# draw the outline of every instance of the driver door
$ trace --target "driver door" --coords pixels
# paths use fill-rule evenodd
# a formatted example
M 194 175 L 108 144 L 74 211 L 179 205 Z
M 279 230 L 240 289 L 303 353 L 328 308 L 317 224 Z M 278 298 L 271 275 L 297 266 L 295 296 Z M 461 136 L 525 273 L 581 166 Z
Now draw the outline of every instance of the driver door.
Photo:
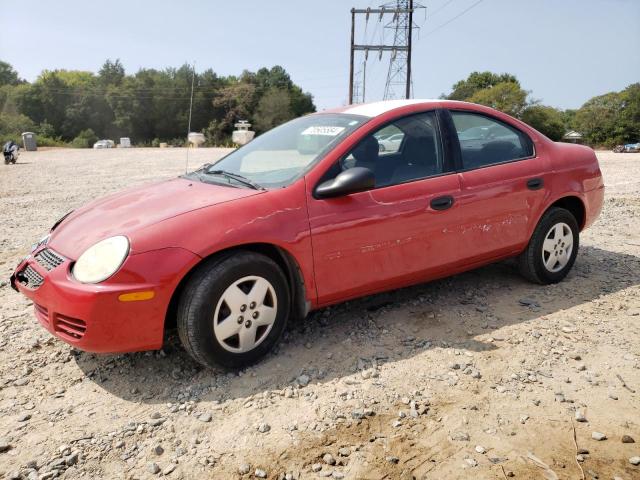
M 355 166 L 366 166 L 376 173 L 376 189 L 333 198 L 317 199 L 313 196 L 314 185 L 308 185 L 308 208 L 313 247 L 315 275 L 319 304 L 324 305 L 371 293 L 422 281 L 444 270 L 458 259 L 456 235 L 452 226 L 456 220 L 456 199 L 461 191 L 458 176 L 451 171 L 445 157 L 435 112 L 425 112 L 405 117 L 392 123 L 405 135 L 397 152 L 380 152 L 378 148 L 372 148 L 373 142 L 378 143 L 377 132 L 363 139 L 351 152 L 330 168 L 321 181 L 332 179 L 343 170 Z

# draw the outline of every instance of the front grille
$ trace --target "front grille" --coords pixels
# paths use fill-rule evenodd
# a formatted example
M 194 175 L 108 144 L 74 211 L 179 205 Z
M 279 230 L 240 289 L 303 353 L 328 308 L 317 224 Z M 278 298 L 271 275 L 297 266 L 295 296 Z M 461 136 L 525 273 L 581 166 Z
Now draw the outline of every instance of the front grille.
M 40 287 L 44 281 L 43 277 L 34 269 L 28 264 L 25 269 L 20 272 L 16 275 L 16 279 L 22 284 L 27 287 L 32 289 L 36 289 Z
M 64 262 L 64 258 L 59 255 L 51 249 L 46 248 L 41 251 L 35 256 L 35 260 L 43 267 L 48 271 L 50 271 L 62 264 Z
M 72 340 L 78 340 L 83 337 L 87 329 L 86 324 L 83 320 L 73 318 L 57 314 L 55 316 L 54 329 L 57 333 Z

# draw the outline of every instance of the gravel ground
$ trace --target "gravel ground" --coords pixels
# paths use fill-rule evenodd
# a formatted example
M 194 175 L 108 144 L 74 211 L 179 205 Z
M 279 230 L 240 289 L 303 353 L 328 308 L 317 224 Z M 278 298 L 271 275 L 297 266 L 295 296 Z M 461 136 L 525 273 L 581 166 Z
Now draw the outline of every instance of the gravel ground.
M 355 301 L 313 313 L 306 321 L 290 326 L 276 352 L 256 366 L 235 374 L 203 369 L 190 360 L 172 335 L 162 351 L 114 356 L 98 356 L 73 350 L 38 326 L 30 303 L 5 283 L 15 263 L 60 215 L 90 200 L 126 186 L 174 176 L 184 171 L 185 149 L 92 151 L 53 150 L 22 154 L 16 166 L 0 166 L 0 474 L 8 478 L 251 478 L 356 478 L 369 479 L 478 478 L 640 479 L 640 420 L 640 155 L 598 152 L 607 187 L 605 207 L 598 223 L 582 234 L 580 253 L 573 271 L 561 285 L 542 287 L 525 282 L 508 261 L 446 279 Z M 203 149 L 190 152 L 192 167 L 219 157 L 224 150 Z

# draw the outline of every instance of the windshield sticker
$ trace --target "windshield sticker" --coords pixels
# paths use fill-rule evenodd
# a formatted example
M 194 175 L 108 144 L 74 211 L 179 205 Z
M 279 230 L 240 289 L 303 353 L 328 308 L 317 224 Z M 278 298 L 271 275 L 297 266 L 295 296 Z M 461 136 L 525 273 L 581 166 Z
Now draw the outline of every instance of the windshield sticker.
M 332 136 L 336 136 L 346 129 L 345 128 L 336 126 L 312 126 L 305 129 L 302 133 L 302 135 L 315 135 Z

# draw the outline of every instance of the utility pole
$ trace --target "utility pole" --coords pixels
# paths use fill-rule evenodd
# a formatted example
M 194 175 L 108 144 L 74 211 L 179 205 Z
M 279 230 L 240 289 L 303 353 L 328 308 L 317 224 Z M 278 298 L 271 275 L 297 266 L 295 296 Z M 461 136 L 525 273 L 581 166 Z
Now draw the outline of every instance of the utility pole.
M 353 104 L 353 92 L 354 70 L 354 51 L 355 29 L 355 9 L 352 7 L 351 12 L 352 17 L 351 34 L 350 64 L 349 95 L 349 104 Z
M 405 98 L 411 98 L 411 57 L 413 28 L 419 28 L 413 25 L 413 11 L 424 6 L 415 4 L 413 0 L 396 0 L 383 5 L 379 8 L 351 9 L 351 35 L 350 58 L 349 93 L 349 105 L 359 96 L 354 95 L 354 73 L 355 51 L 365 51 L 365 62 L 363 67 L 362 102 L 364 98 L 366 73 L 366 61 L 369 51 L 377 52 L 380 60 L 384 52 L 389 52 L 391 56 L 385 89 L 384 99 L 395 98 L 393 87 L 401 83 L 405 88 Z M 385 28 L 394 30 L 394 38 L 393 45 L 381 44 L 355 44 L 355 27 L 356 15 L 365 15 L 368 22 L 370 14 L 378 14 L 378 21 L 382 21 L 385 15 L 393 15 L 392 20 L 386 24 Z
M 408 37 L 407 41 L 407 45 L 408 49 L 407 52 L 406 83 L 406 91 L 405 98 L 408 99 L 411 97 L 411 84 L 412 80 L 411 73 L 411 64 L 412 42 L 413 20 L 413 0 L 410 0 L 409 5 Z

